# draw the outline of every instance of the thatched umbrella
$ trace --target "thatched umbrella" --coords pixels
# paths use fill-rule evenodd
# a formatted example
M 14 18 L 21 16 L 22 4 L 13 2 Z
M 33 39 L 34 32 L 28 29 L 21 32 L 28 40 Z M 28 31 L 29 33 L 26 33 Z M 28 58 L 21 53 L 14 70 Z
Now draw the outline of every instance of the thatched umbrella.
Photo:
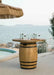
M 0 0 L 0 19 L 4 19 L 11 18 L 19 17 L 23 16 L 23 12 L 21 8 L 16 8 L 8 5 L 2 4 L 2 1 Z

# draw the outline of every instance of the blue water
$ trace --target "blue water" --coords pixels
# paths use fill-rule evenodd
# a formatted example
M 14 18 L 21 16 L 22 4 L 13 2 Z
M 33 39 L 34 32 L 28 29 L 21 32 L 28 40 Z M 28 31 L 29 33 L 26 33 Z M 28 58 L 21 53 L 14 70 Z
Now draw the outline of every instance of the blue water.
M 37 38 L 42 38 L 47 40 L 50 36 L 51 38 L 51 36 L 48 30 L 49 28 L 49 26 L 39 26 L 25 25 L 17 25 L 15 26 L 0 26 L 0 43 L 3 43 L 12 42 L 12 39 L 17 38 L 21 37 L 20 36 L 20 33 L 24 33 L 28 35 L 27 36 L 31 37 L 32 32 L 33 33 L 35 33 L 41 36 L 39 37 L 38 35 Z
M 12 55 L 12 53 L 3 51 L 0 51 L 0 59 L 4 58 L 10 55 Z

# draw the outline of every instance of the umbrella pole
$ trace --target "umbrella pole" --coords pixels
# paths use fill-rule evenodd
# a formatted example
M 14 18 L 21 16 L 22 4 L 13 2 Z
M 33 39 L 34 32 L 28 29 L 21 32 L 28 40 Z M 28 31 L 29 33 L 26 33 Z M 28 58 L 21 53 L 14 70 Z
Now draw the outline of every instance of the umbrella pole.
M 2 3 L 2 0 L 0 0 L 0 3 Z

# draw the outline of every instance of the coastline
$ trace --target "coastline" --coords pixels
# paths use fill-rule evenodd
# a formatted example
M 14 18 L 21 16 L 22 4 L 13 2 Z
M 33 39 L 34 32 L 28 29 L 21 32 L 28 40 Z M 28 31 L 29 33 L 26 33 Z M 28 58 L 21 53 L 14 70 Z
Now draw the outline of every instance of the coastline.
M 0 48 L 4 48 L 11 49 L 18 51 L 19 51 L 19 47 L 20 45 L 16 43 L 16 45 L 15 43 L 13 48 L 12 46 L 10 47 L 6 46 L 9 44 L 7 43 L 2 43 L 1 45 L 0 43 Z M 54 51 L 54 49 L 53 49 L 48 46 L 47 48 L 47 52 L 49 52 Z M 10 43 L 11 43 L 11 42 L 10 41 Z
M 11 49 L 18 51 L 19 51 L 19 48 L 13 47 L 7 47 L 7 44 L 5 43 L 1 44 L 0 43 L 0 48 L 4 48 Z

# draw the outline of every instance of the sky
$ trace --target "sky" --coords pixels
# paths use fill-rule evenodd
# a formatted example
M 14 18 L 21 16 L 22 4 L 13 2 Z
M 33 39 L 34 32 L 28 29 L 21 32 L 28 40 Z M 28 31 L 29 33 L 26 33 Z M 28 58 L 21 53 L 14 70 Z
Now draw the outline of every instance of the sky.
M 7 20 L 2 19 L 2 21 L 0 18 L 0 25 L 12 25 L 21 24 L 25 24 L 38 25 L 50 25 L 50 19 L 52 18 L 52 14 L 54 11 L 54 0 L 2 0 L 2 3 L 10 5 L 16 7 L 22 8 L 23 10 L 24 15 L 22 17 L 18 18 L 10 19 L 5 19 Z

